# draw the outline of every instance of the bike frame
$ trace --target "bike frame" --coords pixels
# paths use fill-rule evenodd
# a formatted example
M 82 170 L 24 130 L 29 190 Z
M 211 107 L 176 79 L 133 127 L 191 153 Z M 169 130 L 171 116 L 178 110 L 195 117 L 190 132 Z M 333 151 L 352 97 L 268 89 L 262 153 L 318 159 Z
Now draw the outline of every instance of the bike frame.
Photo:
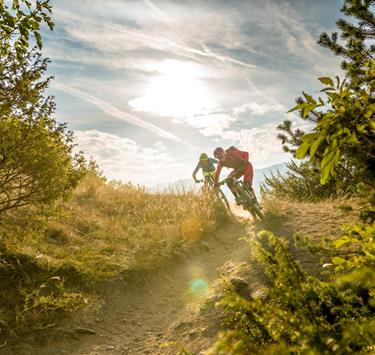
M 227 184 L 228 186 L 228 181 L 232 182 L 231 186 L 233 186 L 241 200 L 243 207 L 250 212 L 253 217 L 258 217 L 259 219 L 263 219 L 263 215 L 258 206 L 256 199 L 243 182 L 243 181 L 238 179 L 234 177 L 230 177 L 232 178 L 227 178 L 219 183 L 221 185 Z

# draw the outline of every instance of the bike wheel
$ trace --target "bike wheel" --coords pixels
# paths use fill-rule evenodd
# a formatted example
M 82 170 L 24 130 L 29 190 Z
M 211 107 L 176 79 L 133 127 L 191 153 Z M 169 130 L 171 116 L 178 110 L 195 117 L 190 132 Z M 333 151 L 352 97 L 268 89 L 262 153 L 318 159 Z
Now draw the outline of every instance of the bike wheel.
M 242 187 L 237 187 L 238 192 L 240 193 L 241 199 L 245 202 L 244 206 L 246 210 L 248 210 L 254 219 L 258 217 L 261 221 L 264 218 L 263 214 L 258 207 L 256 201 L 250 193 L 249 191 Z
M 264 218 L 264 215 L 263 214 L 257 206 L 254 206 L 251 208 L 254 214 L 253 216 L 253 218 L 255 214 L 255 217 L 257 217 L 261 220 L 265 219 Z
M 230 206 L 228 201 L 225 195 L 221 189 L 220 188 L 217 192 L 216 190 L 216 195 L 219 200 L 220 201 L 224 204 L 227 209 L 230 210 Z

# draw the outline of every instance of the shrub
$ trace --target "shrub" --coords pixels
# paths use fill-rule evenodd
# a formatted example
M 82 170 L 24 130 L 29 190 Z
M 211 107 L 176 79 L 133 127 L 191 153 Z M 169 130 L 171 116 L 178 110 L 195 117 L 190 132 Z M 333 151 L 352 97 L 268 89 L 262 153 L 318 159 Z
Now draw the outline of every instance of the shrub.
M 268 280 L 268 286 L 262 298 L 246 300 L 236 294 L 228 286 L 226 297 L 220 302 L 226 312 L 229 330 L 221 334 L 221 338 L 211 351 L 212 354 L 235 354 L 248 353 L 273 353 L 329 354 L 333 353 L 348 354 L 355 352 L 366 352 L 375 343 L 374 292 L 374 278 L 368 279 L 345 275 L 337 281 L 332 276 L 332 281 L 324 282 L 303 272 L 289 252 L 287 242 L 269 232 L 260 232 L 259 238 L 251 243 L 253 255 L 263 268 Z M 371 274 L 375 271 L 372 265 Z M 373 258 L 369 255 L 368 260 Z

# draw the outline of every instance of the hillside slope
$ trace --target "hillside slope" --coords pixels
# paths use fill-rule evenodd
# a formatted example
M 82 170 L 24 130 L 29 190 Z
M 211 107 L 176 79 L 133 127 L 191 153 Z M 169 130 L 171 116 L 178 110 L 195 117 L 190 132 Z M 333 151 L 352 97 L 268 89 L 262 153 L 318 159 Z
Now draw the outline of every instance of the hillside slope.
M 129 279 L 121 279 L 108 283 L 104 283 L 97 287 L 97 293 L 104 301 L 98 309 L 77 313 L 58 328 L 26 339 L 29 343 L 7 350 L 6 354 L 90 354 L 174 354 L 185 349 L 192 354 L 203 354 L 215 342 L 218 331 L 222 329 L 220 308 L 214 306 L 221 296 L 221 283 L 223 278 L 229 280 L 239 276 L 249 283 L 249 292 L 254 295 L 261 291 L 265 281 L 263 275 L 249 259 L 250 251 L 248 245 L 242 237 L 246 236 L 252 238 L 259 230 L 266 228 L 289 239 L 297 232 L 317 238 L 323 235 L 337 235 L 339 224 L 357 220 L 357 211 L 345 211 L 339 207 L 344 201 L 334 201 L 315 204 L 268 201 L 265 223 L 253 222 L 238 207 L 234 212 L 238 216 L 236 221 L 229 224 L 219 232 L 211 234 L 206 240 L 197 243 L 186 253 L 177 257 L 157 272 L 136 273 Z M 293 253 L 306 271 L 318 275 L 321 270 L 320 262 L 304 250 L 292 248 Z M 316 224 L 317 220 L 325 223 Z

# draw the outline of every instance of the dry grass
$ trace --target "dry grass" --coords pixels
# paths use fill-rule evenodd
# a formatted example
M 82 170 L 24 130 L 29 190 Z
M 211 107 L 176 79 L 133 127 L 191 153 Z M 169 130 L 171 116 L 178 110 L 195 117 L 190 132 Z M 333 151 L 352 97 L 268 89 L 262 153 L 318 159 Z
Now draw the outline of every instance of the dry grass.
M 108 279 L 135 269 L 156 269 L 167 259 L 182 252 L 202 239 L 208 233 L 227 220 L 227 212 L 207 197 L 184 191 L 161 193 L 149 193 L 144 188 L 131 185 L 110 184 L 98 176 L 87 176 L 78 187 L 70 200 L 47 210 L 41 215 L 31 215 L 24 219 L 21 215 L 11 217 L 0 226 L 0 246 L 3 251 L 0 255 L 0 338 L 2 337 L 1 330 L 9 335 L 10 330 L 19 333 L 48 326 L 57 314 L 76 310 L 79 304 L 86 304 L 90 297 L 82 292 L 90 289 L 84 287 L 97 280 Z M 7 311 L 1 312 L 1 304 Z
M 360 209 L 359 205 L 360 201 L 353 199 L 329 199 L 314 203 L 310 202 L 299 202 L 288 200 L 274 199 L 266 199 L 263 203 L 266 211 L 264 224 L 258 226 L 257 230 L 264 229 L 269 230 L 278 236 L 284 237 L 292 241 L 295 235 L 307 236 L 313 243 L 321 243 L 325 239 L 332 240 L 342 235 L 342 226 L 346 224 L 354 224 L 358 222 Z M 304 270 L 312 274 L 317 275 L 323 271 L 321 267 L 322 263 L 320 256 L 312 255 L 304 248 L 297 248 L 291 245 L 291 251 Z

